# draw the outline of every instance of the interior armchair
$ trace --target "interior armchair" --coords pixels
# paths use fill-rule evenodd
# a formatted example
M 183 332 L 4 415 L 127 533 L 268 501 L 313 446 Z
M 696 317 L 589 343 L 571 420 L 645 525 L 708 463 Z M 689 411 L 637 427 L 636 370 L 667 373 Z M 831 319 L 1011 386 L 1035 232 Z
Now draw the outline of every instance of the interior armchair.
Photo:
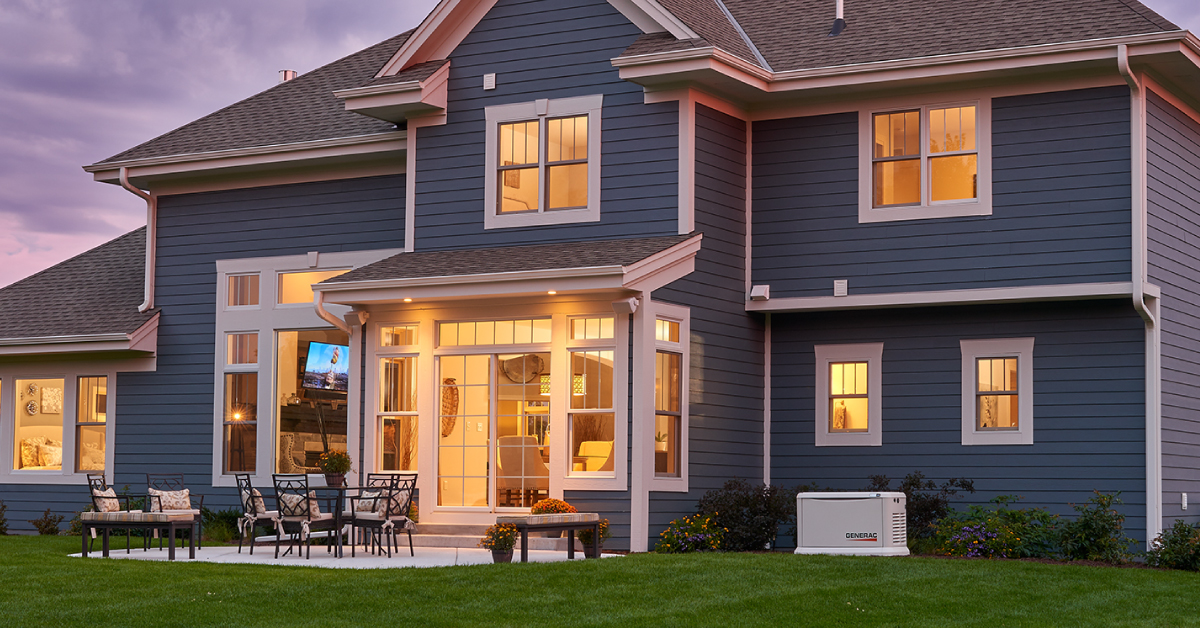
M 203 526 L 202 515 L 204 496 L 191 494 L 190 490 L 186 487 L 183 474 L 147 474 L 148 502 L 147 507 L 150 512 L 162 512 L 175 515 L 186 514 L 192 515 L 196 523 L 197 534 L 196 545 L 197 549 L 202 547 L 202 534 Z
M 496 481 L 497 491 L 504 494 L 503 505 L 514 505 L 513 497 L 515 492 L 517 506 L 530 507 L 543 494 L 549 494 L 549 470 L 542 458 L 537 440 L 534 436 L 500 436 L 497 441 L 499 471 Z

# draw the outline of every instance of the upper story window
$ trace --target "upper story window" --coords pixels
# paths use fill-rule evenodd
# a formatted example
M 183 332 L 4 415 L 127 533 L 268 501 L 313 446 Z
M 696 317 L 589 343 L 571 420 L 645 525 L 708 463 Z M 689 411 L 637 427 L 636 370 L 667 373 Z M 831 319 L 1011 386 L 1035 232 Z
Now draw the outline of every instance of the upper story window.
M 984 100 L 940 105 L 913 105 L 881 110 L 864 110 L 860 115 L 860 223 L 902 220 L 991 215 L 990 122 L 990 101 Z
M 251 307 L 259 305 L 259 274 L 250 274 L 248 275 L 228 275 L 227 307 Z
M 550 100 L 489 107 L 486 111 L 488 129 L 486 138 L 485 225 L 487 229 L 598 221 L 600 188 L 600 134 L 602 95 Z
M 279 273 L 278 298 L 278 304 L 312 304 L 314 297 L 312 285 L 346 273 L 349 269 L 329 270 Z

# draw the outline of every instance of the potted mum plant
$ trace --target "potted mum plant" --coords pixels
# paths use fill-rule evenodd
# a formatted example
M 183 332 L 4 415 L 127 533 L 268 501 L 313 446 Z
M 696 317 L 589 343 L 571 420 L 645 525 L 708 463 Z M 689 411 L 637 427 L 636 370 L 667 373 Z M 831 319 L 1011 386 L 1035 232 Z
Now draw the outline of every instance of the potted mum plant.
M 583 551 L 586 558 L 598 558 L 598 552 L 592 552 L 593 532 L 589 529 L 585 529 L 578 532 L 578 537 L 583 547 Z M 605 540 L 610 537 L 609 522 L 607 519 L 600 519 L 598 523 L 599 531 L 599 548 L 602 550 Z
M 548 498 L 536 502 L 531 508 L 530 512 L 532 515 L 549 514 L 577 513 L 576 508 L 564 501 L 552 498 Z M 556 531 L 552 532 L 543 532 L 546 538 L 557 538 L 561 537 L 562 531 Z
M 351 470 L 352 462 L 347 452 L 339 450 L 328 450 L 321 454 L 318 460 L 318 466 L 324 474 L 327 486 L 342 486 L 345 482 L 345 475 Z
M 513 556 L 518 530 L 514 524 L 494 524 L 485 531 L 485 535 L 479 542 L 480 547 L 491 550 L 494 563 L 510 563 Z

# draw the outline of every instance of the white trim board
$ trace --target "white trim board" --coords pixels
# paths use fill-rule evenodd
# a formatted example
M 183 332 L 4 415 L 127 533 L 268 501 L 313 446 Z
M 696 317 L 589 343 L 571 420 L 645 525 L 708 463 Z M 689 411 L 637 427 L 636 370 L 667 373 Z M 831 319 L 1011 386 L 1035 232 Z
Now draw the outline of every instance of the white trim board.
M 160 317 L 159 313 L 155 315 L 136 330 L 127 334 L 122 333 L 24 338 L 0 339 L 0 356 L 24 356 L 58 354 L 92 354 L 104 352 L 143 352 L 152 356 L 157 350 L 157 333 Z
M 1008 287 L 853 295 L 842 297 L 831 296 L 774 298 L 764 301 L 746 301 L 746 310 L 756 312 L 788 312 L 859 309 L 875 309 L 920 306 L 958 305 L 984 303 L 1083 300 L 1110 298 L 1128 298 L 1132 293 L 1133 285 L 1129 282 L 1070 284 L 1017 287 Z M 1159 293 L 1156 286 L 1147 285 L 1147 293 Z
M 1034 391 L 1033 354 L 1036 339 L 1031 337 L 1020 338 L 980 339 L 960 340 L 961 362 L 961 401 L 962 405 L 961 444 L 965 446 L 986 445 L 1032 445 L 1034 441 L 1034 410 L 1033 395 Z M 977 420 L 977 358 L 1005 358 L 1017 358 L 1018 427 L 1014 430 L 979 430 Z

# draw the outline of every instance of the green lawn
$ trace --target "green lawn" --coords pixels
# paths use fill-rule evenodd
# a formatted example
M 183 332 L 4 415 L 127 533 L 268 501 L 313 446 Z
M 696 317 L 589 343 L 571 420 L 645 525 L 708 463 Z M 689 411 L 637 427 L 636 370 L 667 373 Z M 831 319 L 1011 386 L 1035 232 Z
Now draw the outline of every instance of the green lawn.
M 1137 569 L 1100 568 L 1008 561 L 977 561 L 918 558 L 817 557 L 782 554 L 634 555 L 622 558 L 563 563 L 365 571 L 286 567 L 70 559 L 66 554 L 78 551 L 78 537 L 0 537 L 0 624 L 11 627 L 152 625 L 157 626 L 439 626 L 443 625 L 516 626 L 806 625 L 811 626 L 1200 626 L 1200 574 Z

